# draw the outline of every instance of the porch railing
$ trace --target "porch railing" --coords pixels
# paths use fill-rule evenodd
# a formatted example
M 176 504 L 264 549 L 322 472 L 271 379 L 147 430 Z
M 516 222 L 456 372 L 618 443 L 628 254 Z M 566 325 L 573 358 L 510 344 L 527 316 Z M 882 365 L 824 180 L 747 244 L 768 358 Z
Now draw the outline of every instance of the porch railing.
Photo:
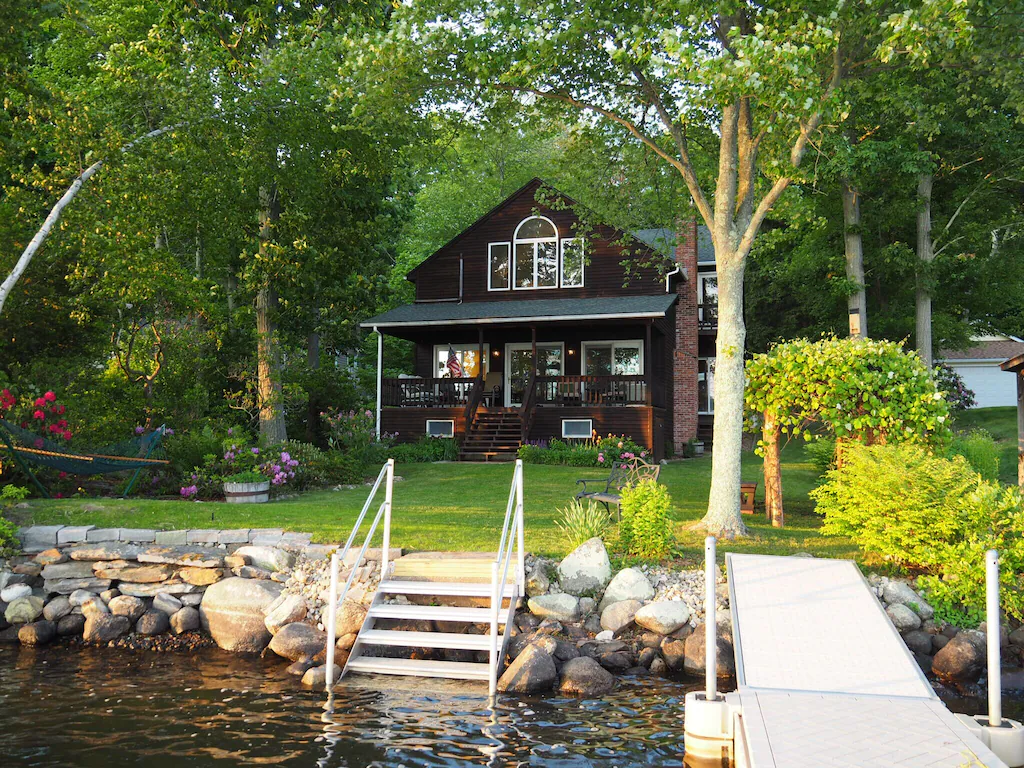
M 650 405 L 648 381 L 645 376 L 585 376 L 537 376 L 536 381 L 536 402 L 539 406 L 550 405 L 568 406 L 579 405 L 587 406 Z
M 706 303 L 698 305 L 698 330 L 713 330 L 717 328 L 718 324 L 718 303 Z
M 477 378 L 384 378 L 382 382 L 382 407 L 463 407 L 467 405 L 477 382 Z

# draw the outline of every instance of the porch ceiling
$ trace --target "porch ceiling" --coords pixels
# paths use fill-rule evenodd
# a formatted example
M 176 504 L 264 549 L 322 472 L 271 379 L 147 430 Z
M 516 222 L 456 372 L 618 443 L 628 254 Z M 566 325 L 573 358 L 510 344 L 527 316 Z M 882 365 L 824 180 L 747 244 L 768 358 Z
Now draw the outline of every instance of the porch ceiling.
M 662 318 L 678 297 L 673 293 L 639 296 L 623 296 L 573 299 L 534 299 L 457 303 L 416 303 L 401 306 L 362 322 L 360 327 L 398 330 L 431 326 L 514 324 L 586 320 L 590 321 Z

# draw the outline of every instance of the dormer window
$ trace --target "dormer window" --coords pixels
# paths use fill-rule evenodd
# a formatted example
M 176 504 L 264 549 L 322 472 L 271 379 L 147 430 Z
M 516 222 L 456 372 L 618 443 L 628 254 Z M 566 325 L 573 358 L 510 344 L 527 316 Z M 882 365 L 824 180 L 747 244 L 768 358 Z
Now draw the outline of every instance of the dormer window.
M 511 242 L 495 242 L 488 245 L 488 290 L 565 288 L 582 287 L 584 280 L 584 250 L 582 238 L 559 239 L 557 229 L 552 221 L 542 216 L 532 216 L 523 220 L 516 228 Z

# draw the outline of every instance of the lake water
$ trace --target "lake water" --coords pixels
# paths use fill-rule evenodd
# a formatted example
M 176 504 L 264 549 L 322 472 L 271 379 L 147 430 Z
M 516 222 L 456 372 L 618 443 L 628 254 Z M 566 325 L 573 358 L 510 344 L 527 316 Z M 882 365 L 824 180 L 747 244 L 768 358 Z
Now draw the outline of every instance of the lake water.
M 0 765 L 89 768 L 266 765 L 360 768 L 364 766 L 542 766 L 553 768 L 632 766 L 681 766 L 683 753 L 682 712 L 684 694 L 700 686 L 651 678 L 639 680 L 622 679 L 614 693 L 597 701 L 550 696 L 529 698 L 502 697 L 492 710 L 481 685 L 415 678 L 349 678 L 337 688 L 333 712 L 326 712 L 324 692 L 303 690 L 278 659 L 241 658 L 211 648 L 191 654 L 132 653 L 111 649 L 21 648 L 0 648 Z M 947 701 L 955 711 L 982 711 L 985 703 L 974 698 Z M 1007 715 L 1021 717 L 1020 702 L 1007 702 Z

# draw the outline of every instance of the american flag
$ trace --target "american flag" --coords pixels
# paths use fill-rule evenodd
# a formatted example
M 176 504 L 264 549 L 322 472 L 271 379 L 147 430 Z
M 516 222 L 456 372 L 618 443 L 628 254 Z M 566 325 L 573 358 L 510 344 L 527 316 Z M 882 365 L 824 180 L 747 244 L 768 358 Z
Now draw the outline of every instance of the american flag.
M 462 378 L 463 372 L 462 367 L 452 346 L 450 344 L 448 352 L 448 356 L 446 364 L 452 378 Z

